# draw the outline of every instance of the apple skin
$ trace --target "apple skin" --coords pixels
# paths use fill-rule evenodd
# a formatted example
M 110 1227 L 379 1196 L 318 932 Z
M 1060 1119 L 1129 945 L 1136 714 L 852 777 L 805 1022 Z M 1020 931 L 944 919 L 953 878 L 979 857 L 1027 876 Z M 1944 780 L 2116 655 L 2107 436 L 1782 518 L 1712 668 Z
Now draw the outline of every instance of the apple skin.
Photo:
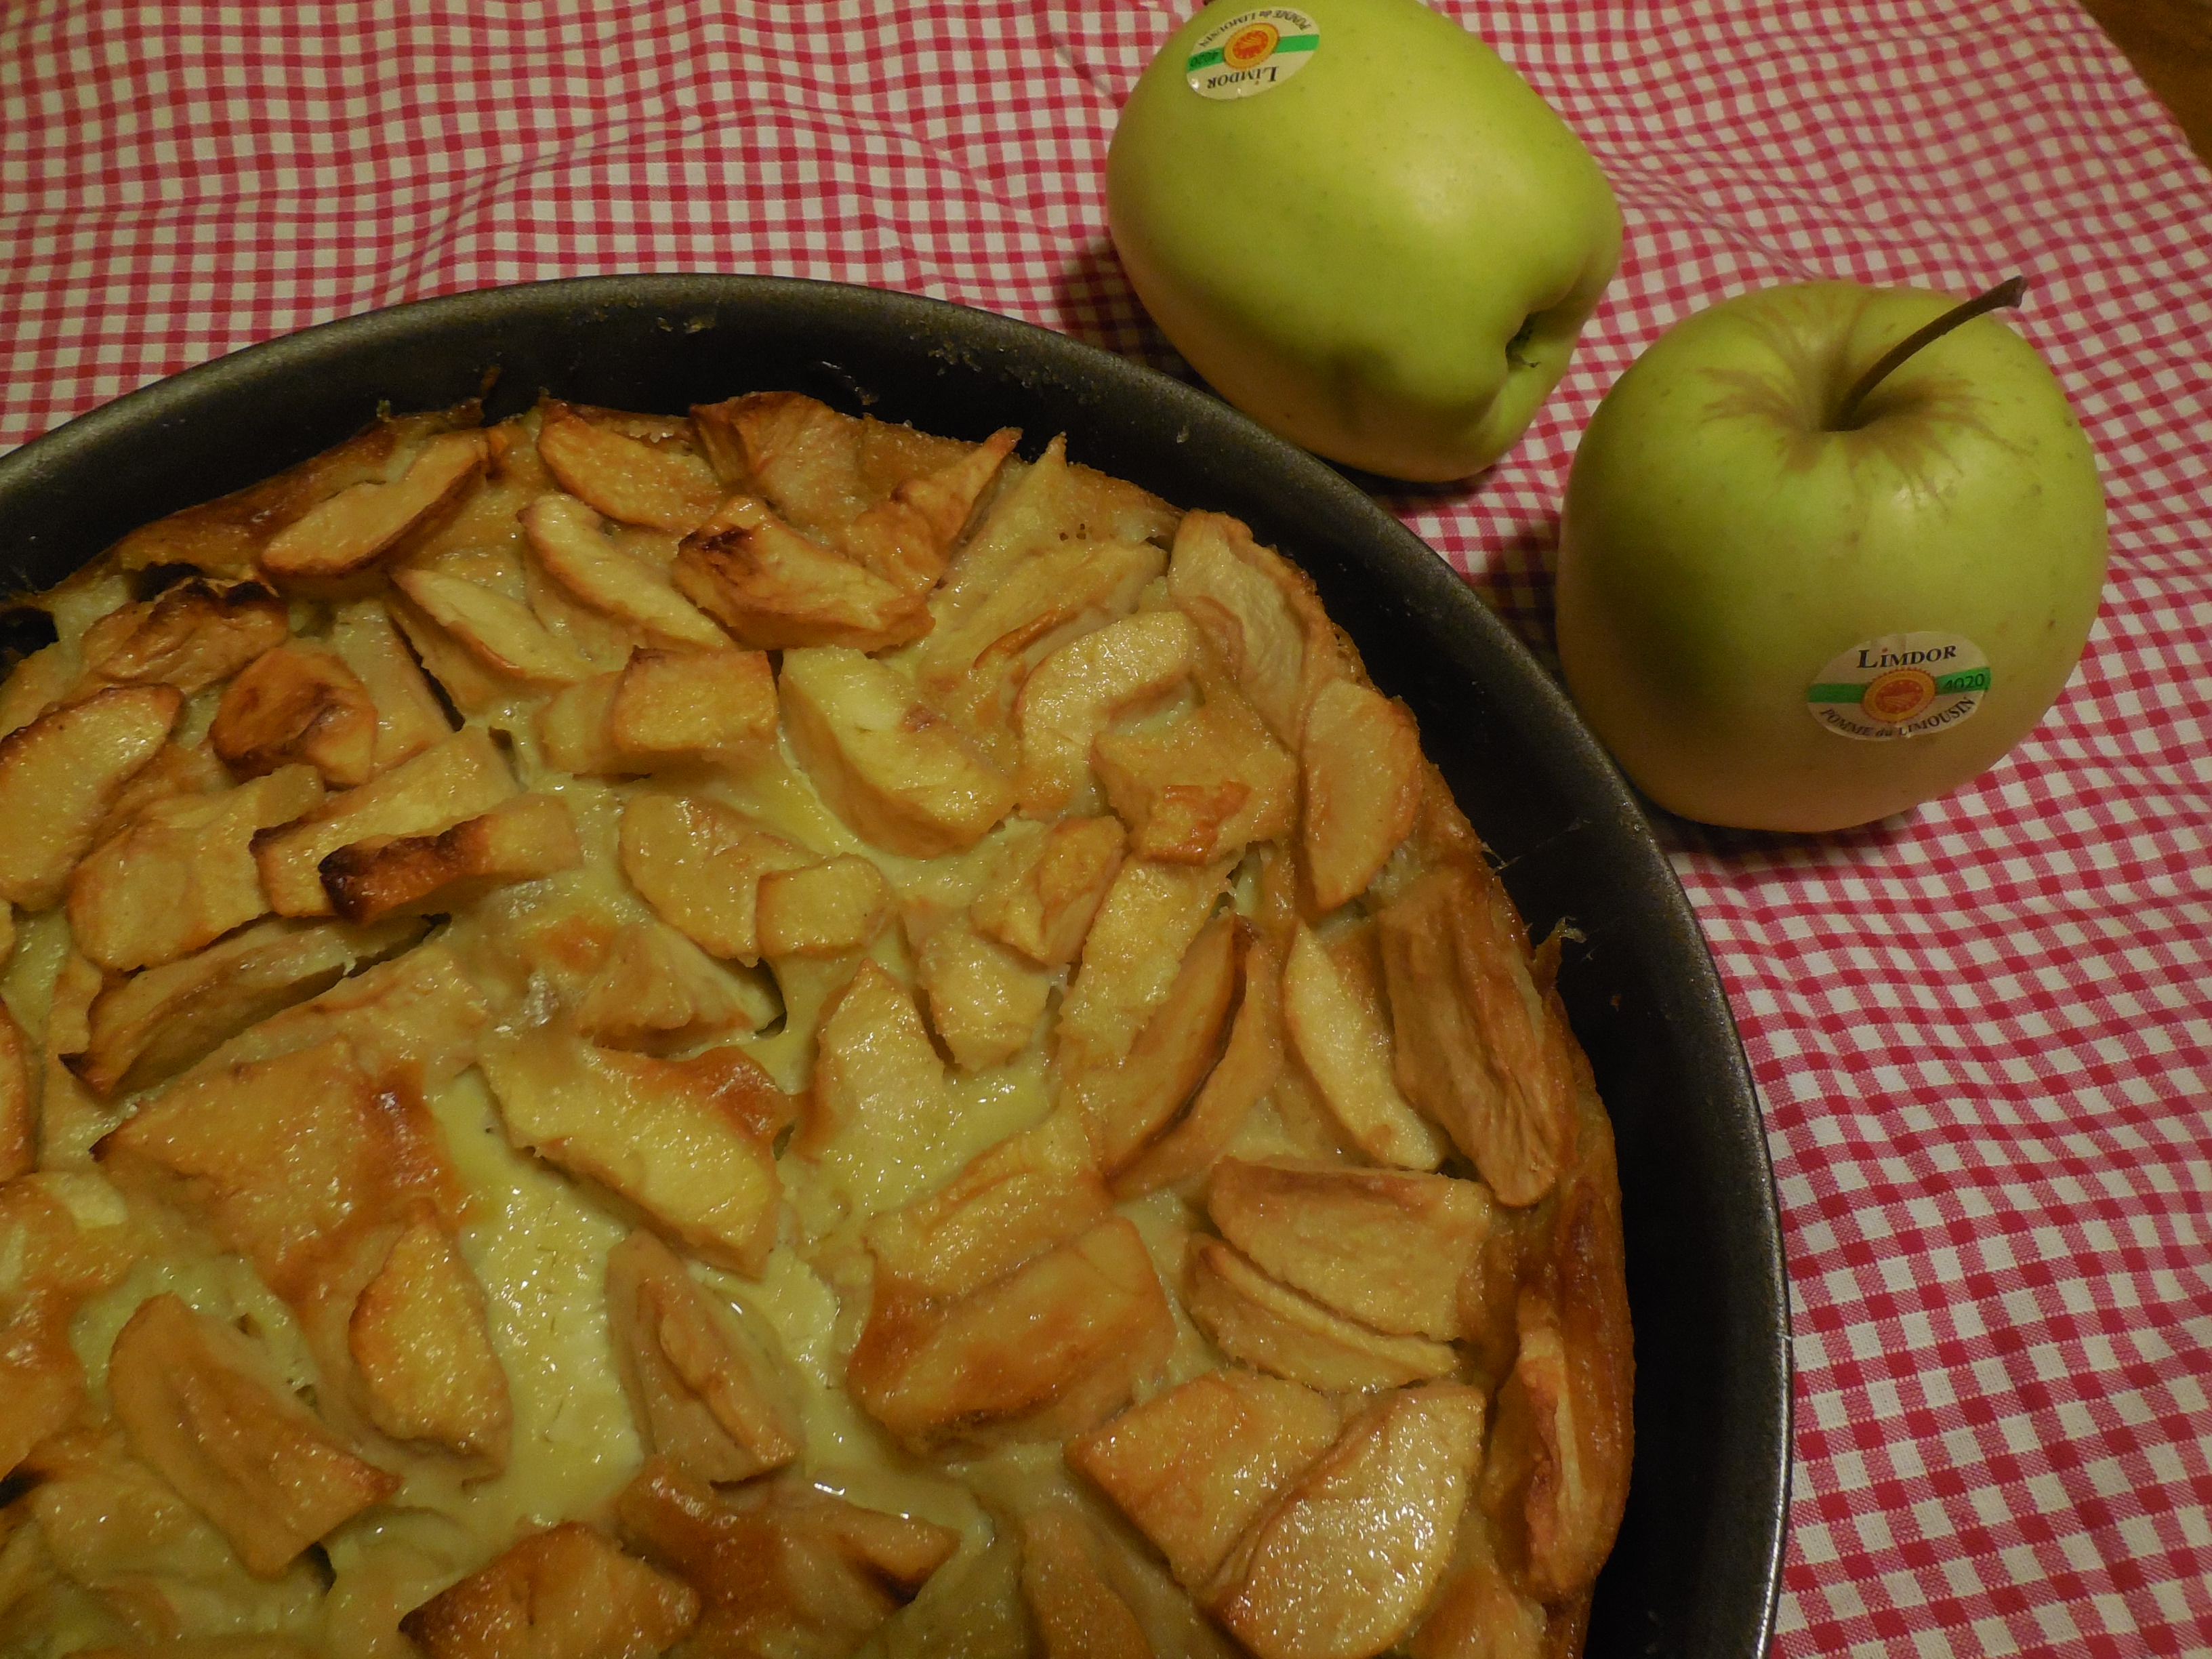
M 1696 313 L 1661 337 L 1613 386 L 1586 428 L 1569 478 L 1558 563 L 1558 646 L 1569 690 L 1593 728 L 1638 787 L 1667 811 L 1718 825 L 1817 833 L 1868 823 L 1943 794 L 1996 763 L 2054 702 L 2080 656 L 2098 607 L 2107 553 L 2105 503 L 2093 453 L 2056 380 L 2031 346 L 1992 317 L 1972 319 L 1907 358 L 1863 403 L 1856 430 L 1823 429 L 1850 386 L 1892 346 L 1955 304 L 1940 294 L 1826 283 L 1759 289 Z M 1805 692 L 1836 655 L 1877 636 L 1926 629 L 1965 635 L 1988 656 L 1992 685 L 1974 715 L 1940 732 L 1877 742 L 1828 731 L 1808 712 Z
M 1544 101 L 1473 34 L 1412 0 L 1291 0 L 1319 24 L 1320 48 L 1297 73 L 1260 94 L 1228 100 L 1200 96 L 1183 78 L 1192 44 L 1214 25 L 1254 8 L 1249 0 L 1223 0 L 1203 9 L 1162 47 L 1127 99 L 1109 156 L 1106 198 L 1113 241 L 1137 293 L 1170 340 L 1223 397 L 1271 429 L 1331 459 L 1396 478 L 1443 482 L 1480 471 L 1516 441 L 1556 382 L 1619 261 L 1621 220 L 1606 179 L 1580 143 Z M 1508 359 L 1525 322 L 1531 333 Z

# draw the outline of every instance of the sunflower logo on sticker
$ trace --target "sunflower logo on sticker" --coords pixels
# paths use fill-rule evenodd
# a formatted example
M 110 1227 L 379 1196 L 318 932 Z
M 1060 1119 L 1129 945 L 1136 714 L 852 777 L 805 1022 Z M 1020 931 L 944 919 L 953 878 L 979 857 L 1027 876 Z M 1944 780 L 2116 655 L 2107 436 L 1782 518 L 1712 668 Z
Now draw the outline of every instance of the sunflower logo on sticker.
M 1271 22 L 1262 21 L 1252 23 L 1232 36 L 1223 49 L 1223 61 L 1231 70 L 1247 70 L 1264 62 L 1272 52 L 1280 38 L 1280 31 Z
M 1873 717 L 1888 723 L 1901 724 L 1913 719 L 1934 702 L 1937 690 L 1936 678 L 1921 668 L 1900 668 L 1882 675 L 1866 684 L 1861 705 Z

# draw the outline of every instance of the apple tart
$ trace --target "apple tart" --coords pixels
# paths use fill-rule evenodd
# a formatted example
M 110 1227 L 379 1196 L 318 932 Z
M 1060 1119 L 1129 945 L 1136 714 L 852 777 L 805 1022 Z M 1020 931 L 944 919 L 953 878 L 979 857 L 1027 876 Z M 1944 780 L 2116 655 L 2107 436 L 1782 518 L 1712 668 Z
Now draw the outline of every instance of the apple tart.
M 0 684 L 0 1648 L 11 1654 L 601 1656 L 1572 1656 L 1626 1498 L 1632 1363 L 1612 1133 L 1553 986 L 1557 945 L 1535 947 L 1401 705 L 1378 693 L 1301 572 L 1230 518 L 1168 504 L 1006 431 L 969 444 L 763 392 L 665 417 L 555 402 L 486 428 L 475 408 L 394 417 L 264 483 L 143 526 L 33 606 L 52 634 Z

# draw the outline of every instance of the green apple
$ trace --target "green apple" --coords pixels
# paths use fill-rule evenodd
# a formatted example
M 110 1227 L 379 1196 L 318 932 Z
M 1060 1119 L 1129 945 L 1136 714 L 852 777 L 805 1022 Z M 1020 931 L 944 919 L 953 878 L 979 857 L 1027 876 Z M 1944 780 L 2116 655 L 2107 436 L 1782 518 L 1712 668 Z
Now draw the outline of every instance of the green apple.
M 1604 175 L 1558 115 L 1481 41 L 1413 0 L 1303 0 L 1284 7 L 1219 0 L 1171 36 L 1131 92 L 1109 152 L 1106 195 L 1113 241 L 1137 293 L 1170 341 L 1224 398 L 1273 430 L 1332 459 L 1395 477 L 1441 482 L 1486 467 L 1516 440 L 1554 385 L 1619 261 L 1620 218 Z
M 1996 319 L 1977 314 L 1917 347 L 1865 391 L 1871 372 L 1949 313 L 2010 301 L 1996 290 L 1966 308 L 1936 293 L 1819 283 L 1756 290 L 1692 315 L 1663 336 L 1617 382 L 1590 421 L 1572 465 L 1561 528 L 1557 591 L 1558 645 L 1568 687 L 1591 726 L 1638 786 L 1668 811 L 1716 824 L 1780 830 L 1826 831 L 1876 820 L 1946 793 L 1996 763 L 2053 703 L 2081 654 L 2099 604 L 2107 549 L 2104 500 L 2092 450 L 2055 379 L 2032 347 Z

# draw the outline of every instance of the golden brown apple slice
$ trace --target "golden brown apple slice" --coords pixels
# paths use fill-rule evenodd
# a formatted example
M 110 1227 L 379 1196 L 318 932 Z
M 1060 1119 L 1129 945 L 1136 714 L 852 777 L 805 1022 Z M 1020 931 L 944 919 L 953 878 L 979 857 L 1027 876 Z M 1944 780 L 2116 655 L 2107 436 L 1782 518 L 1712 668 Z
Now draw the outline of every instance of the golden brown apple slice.
M 599 674 L 565 687 L 538 706 L 533 721 L 546 764 L 575 775 L 648 772 L 653 764 L 646 757 L 626 755 L 615 746 L 607 727 L 621 678 L 621 670 Z
M 1611 1549 L 1624 1511 L 1632 1452 L 1633 1346 L 1622 1264 L 1617 1193 L 1609 1147 L 1592 1161 L 1598 1168 L 1564 1183 L 1552 1232 L 1553 1251 L 1542 1281 L 1522 1292 L 1516 1312 L 1519 1348 L 1512 1372 L 1498 1393 L 1492 1449 L 1483 1473 L 1482 1502 L 1492 1519 L 1520 1544 L 1528 1585 L 1547 1601 L 1565 1598 L 1589 1586 Z
M 1369 1659 L 1409 1633 L 1448 1563 L 1482 1448 L 1484 1401 L 1479 1390 L 1448 1383 L 1395 1393 L 1370 1407 L 1237 1547 L 1206 1598 L 1211 1612 L 1260 1659 Z
M 783 1195 L 771 1146 L 792 1116 L 792 1103 L 758 1065 L 734 1048 L 714 1048 L 680 1061 L 599 1048 L 550 1026 L 485 1039 L 480 1061 L 512 1141 L 619 1193 L 704 1260 L 757 1278 L 774 1243 Z
M 1176 1340 L 1173 1317 L 1141 1238 L 1131 1223 L 1117 1215 L 1028 1262 L 1012 1275 L 944 1307 L 904 1301 L 894 1293 L 878 1301 L 847 1369 L 848 1383 L 860 1403 L 910 1450 L 924 1451 L 948 1441 L 1057 1440 L 1089 1428 L 1126 1402 L 1134 1388 L 1162 1366 Z
M 14 732 L 58 706 L 82 678 L 80 656 L 70 643 L 58 641 L 23 658 L 0 679 L 0 737 Z
M 1192 1247 L 1185 1304 L 1191 1318 L 1226 1354 L 1280 1376 L 1328 1390 L 1389 1389 L 1447 1375 L 1458 1363 L 1450 1346 L 1422 1338 L 1376 1333 L 1264 1273 L 1238 1252 L 1218 1240 L 1201 1237 Z
M 454 514 L 483 478 L 489 450 L 487 435 L 478 431 L 445 432 L 426 442 L 402 475 L 389 482 L 360 482 L 349 485 L 316 504 L 271 537 L 259 552 L 259 567 L 286 586 L 330 584 L 358 575 L 411 540 L 428 535 Z
M 255 839 L 254 855 L 271 908 L 283 916 L 331 915 L 335 908 L 320 872 L 321 861 L 338 848 L 374 837 L 433 835 L 489 811 L 518 793 L 518 785 L 487 729 L 472 725 L 362 787 L 329 797 L 319 811 L 295 826 L 266 831 Z
M 794 1148 L 810 1158 L 837 1159 L 872 1208 L 883 1207 L 873 1200 L 895 1192 L 894 1202 L 913 1190 L 913 1139 L 934 1139 L 951 1117 L 945 1070 L 908 992 L 873 959 L 863 958 L 857 971 L 821 1019 L 814 1071 Z
M 580 866 L 584 854 L 568 806 L 557 796 L 532 793 L 516 797 L 437 834 L 372 837 L 339 848 L 323 858 L 319 868 L 333 908 L 348 921 L 367 924 L 389 915 L 416 915 L 459 911 L 499 887 L 534 880 Z
M 1194 1095 L 1220 1055 L 1224 1033 L 1237 988 L 1239 962 L 1251 934 L 1232 912 L 1223 912 L 1206 926 L 1186 954 L 1167 994 L 1118 1064 L 1073 1073 L 1063 1085 L 1088 1122 L 1103 1171 L 1113 1176 L 1132 1164 Z
M 1182 1188 L 1205 1174 L 1226 1149 L 1248 1114 L 1274 1087 L 1284 1064 L 1279 952 L 1270 941 L 1256 939 L 1247 946 L 1241 963 L 1236 1006 L 1225 1048 L 1187 1113 L 1115 1178 L 1112 1189 L 1117 1200 L 1126 1201 L 1167 1187 Z
M 358 434 L 291 468 L 217 500 L 187 508 L 135 530 L 115 546 L 116 568 L 131 572 L 162 565 L 185 565 L 206 572 L 242 575 L 274 532 L 295 521 L 311 507 L 356 484 L 380 483 L 410 459 L 429 439 L 461 423 L 474 424 L 477 411 L 467 404 L 443 412 L 382 417 Z
M 288 607 L 272 592 L 257 583 L 219 583 L 196 577 L 177 583 L 149 600 L 121 606 L 88 627 L 79 642 L 86 672 L 94 680 L 117 684 L 168 684 L 188 695 L 223 681 L 286 639 L 289 630 Z
M 581 1522 L 570 1521 L 526 1538 L 485 1566 L 405 1614 L 399 1630 L 430 1659 L 642 1659 L 664 1652 L 684 1638 L 698 1620 L 700 1598 L 681 1581 L 625 1554 L 605 1536 Z
M 1035 1128 L 1008 1138 L 973 1159 L 946 1188 L 927 1198 L 872 1218 L 864 1234 L 883 1284 L 896 1282 L 903 1292 L 938 1302 L 959 1298 L 1000 1279 L 1037 1255 L 1088 1230 L 1105 1219 L 1111 1206 L 1095 1164 L 1088 1133 L 1078 1116 L 1061 1111 Z
M 1162 550 L 1145 544 L 1056 540 L 1024 557 L 1000 586 L 970 595 L 963 609 L 945 599 L 932 603 L 940 623 L 915 649 L 917 679 L 934 704 L 944 710 L 1002 767 L 1018 764 L 1018 745 L 1013 729 L 1014 708 L 1024 683 L 1039 663 L 1077 636 L 1132 613 L 1146 585 L 1164 568 Z
M 1495 874 L 1480 859 L 1431 870 L 1382 910 L 1378 921 L 1395 1036 L 1395 1076 L 1408 1098 L 1448 1132 L 1502 1201 L 1516 1206 L 1534 1203 L 1550 1191 L 1562 1165 L 1573 1155 L 1571 1059 L 1530 977 L 1521 927 Z
M 331 787 L 349 787 L 365 782 L 374 772 L 379 714 L 368 690 L 337 653 L 319 646 L 297 641 L 269 650 L 242 671 L 225 690 L 208 735 L 216 752 L 233 773 L 243 777 L 259 776 L 295 763 L 310 764 Z
M 677 592 L 664 573 L 622 550 L 605 533 L 597 511 L 572 496 L 551 493 L 534 500 L 520 514 L 532 550 L 544 568 L 571 593 L 586 603 L 664 641 L 707 651 L 726 650 L 731 641 L 715 623 Z
M 1405 1646 L 1412 1659 L 1544 1659 L 1560 1652 L 1546 1607 L 1518 1589 L 1503 1563 L 1492 1525 L 1480 1511 L 1470 1508 L 1462 1516 L 1457 1544 L 1445 1578 L 1418 1630 Z M 1568 1651 L 1579 1650 L 1579 1635 Z
M 1094 918 L 1123 861 L 1124 835 L 1120 823 L 1109 817 L 1063 819 L 1012 848 L 970 908 L 977 931 L 1016 950 L 1047 969 L 1066 966 L 1078 957 Z
M 1327 1104 L 1355 1144 L 1371 1158 L 1403 1168 L 1433 1170 L 1442 1161 L 1449 1147 L 1443 1133 L 1415 1111 L 1400 1091 L 1393 1072 L 1391 1032 L 1380 1009 L 1352 982 L 1314 933 L 1300 923 L 1286 960 L 1283 990 L 1285 1020 L 1291 1044 Z M 1424 995 L 1419 988 L 1408 988 L 1407 995 Z
M 350 975 L 309 1000 L 264 1018 L 223 1044 L 193 1069 L 195 1079 L 231 1066 L 277 1057 L 342 1037 L 370 1072 L 419 1077 L 424 1088 L 440 1089 L 475 1060 L 477 1037 L 489 1019 L 489 1003 L 442 944 L 422 943 Z M 402 944 L 420 938 L 422 923 L 403 920 L 361 929 L 333 926 L 330 932 L 361 939 L 392 939 Z
M 1037 1628 L 1045 1659 L 1154 1659 L 1154 1649 L 1134 1613 L 1101 1573 L 1091 1555 L 1097 1546 L 1087 1524 L 1072 1505 L 1054 1505 L 1035 1509 L 1021 1517 L 1023 1561 L 1020 1580 L 1023 1595 Z
M 446 739 L 452 730 L 433 690 L 384 605 L 373 599 L 337 607 L 329 639 L 331 647 L 358 678 L 375 707 L 376 724 L 372 773 L 386 771 Z
M 399 1442 L 431 1442 L 495 1473 L 507 1465 L 514 1417 L 506 1375 L 489 1340 L 483 1292 L 447 1226 L 424 1215 L 403 1230 L 356 1303 L 347 1327 L 347 1348 L 362 1378 L 368 1418 L 380 1431 Z
M 392 577 L 393 584 L 428 617 L 496 673 L 536 685 L 565 685 L 584 679 L 592 672 L 592 665 L 581 654 L 550 632 L 526 605 L 485 585 L 431 568 L 399 569 Z
M 1316 692 L 1308 712 L 1298 760 L 1304 787 L 1301 843 L 1317 908 L 1326 912 L 1363 893 L 1412 829 L 1425 779 L 1417 726 L 1405 707 L 1351 679 L 1332 681 Z
M 1095 746 L 1092 766 L 1111 807 L 1130 827 L 1132 851 L 1141 856 L 1197 864 L 1237 855 L 1249 843 L 1285 836 L 1296 821 L 1298 791 L 1297 764 L 1234 691 L 1216 697 L 1160 731 L 1101 735 Z
M 1103 1490 L 1164 1554 L 1178 1582 L 1195 1589 L 1211 1580 L 1238 1538 L 1334 1443 L 1342 1424 L 1341 1409 L 1330 1397 L 1299 1384 L 1231 1366 L 1208 1372 L 1140 1403 L 1066 1446 L 1068 1465 Z
M 252 1341 L 222 1322 L 195 1314 L 174 1295 L 161 1294 L 145 1301 L 116 1337 L 108 1373 L 114 1408 L 137 1451 L 225 1534 L 250 1571 L 265 1579 L 277 1577 L 301 1551 L 343 1522 L 397 1492 L 400 1480 L 358 1459 L 273 1377 Z
M 1117 1064 L 1169 992 L 1182 961 L 1226 890 L 1228 867 L 1222 864 L 1200 867 L 1133 860 L 1121 865 L 1084 943 L 1081 966 L 1061 1010 L 1054 1036 L 1063 1075 L 1078 1075 L 1088 1068 Z
M 1024 811 L 1040 819 L 1093 810 L 1092 746 L 1115 720 L 1158 705 L 1188 683 L 1197 665 L 1199 631 L 1180 611 L 1143 611 L 1073 640 L 1042 661 L 1024 682 L 1015 709 L 1021 752 L 1020 795 Z
M 775 744 L 780 719 L 775 680 L 764 653 L 729 650 L 707 652 L 634 651 L 624 668 L 568 686 L 540 707 L 536 721 L 550 763 L 575 774 L 647 772 L 672 762 L 694 760 L 744 767 L 769 755 Z
M 31 1071 L 33 1050 L 11 1011 L 0 1003 L 0 1186 L 31 1170 L 37 1164 L 36 1103 Z
M 1177 530 L 1169 568 L 1170 594 L 1176 605 L 1202 628 L 1226 661 L 1240 690 L 1286 748 L 1296 750 L 1301 743 L 1307 708 L 1322 685 L 1351 674 L 1348 650 L 1316 597 L 1310 579 L 1273 550 L 1256 544 L 1246 526 L 1223 514 L 1194 511 L 1185 514 Z
M 873 862 L 856 855 L 845 854 L 793 870 L 769 872 L 760 878 L 757 898 L 757 925 L 761 953 L 771 958 L 794 956 L 829 957 L 861 950 L 880 932 L 890 906 L 890 890 Z
M 729 507 L 683 543 L 672 574 L 676 590 L 721 624 L 738 644 L 763 650 L 834 646 L 874 651 L 921 637 L 933 625 L 922 598 L 904 591 L 845 557 L 806 538 L 753 502 L 750 510 L 741 503 Z
M 641 649 L 633 653 L 620 676 L 608 716 L 608 738 L 619 751 L 664 763 L 674 759 L 697 759 L 738 763 L 763 756 L 775 746 L 779 719 L 776 685 L 766 653 L 726 649 L 708 653 Z
M 45 909 L 58 900 L 69 875 L 93 841 L 123 788 L 160 750 L 182 710 L 183 697 L 173 686 L 157 685 L 110 688 L 48 712 L 0 740 L 0 821 L 10 827 L 0 842 L 0 898 L 31 911 Z
M 1462 1275 L 1475 1266 L 1489 1232 L 1492 1202 L 1480 1183 L 1437 1175 L 1224 1158 L 1214 1169 L 1208 1189 L 1207 1211 L 1225 1237 L 1266 1273 L 1379 1331 L 1450 1340 L 1462 1335 L 1458 1292 Z
M 610 519 L 682 534 L 694 529 L 713 512 L 725 493 L 708 464 L 676 447 L 661 447 L 586 419 L 569 405 L 550 401 L 544 408 L 537 442 L 538 455 L 566 491 Z
M 824 1659 L 855 1653 L 876 1628 L 911 1598 L 958 1547 L 960 1534 L 927 1522 L 868 1510 L 811 1487 L 763 1480 L 722 1494 L 655 1458 L 617 1496 L 616 1506 L 626 1537 L 654 1559 L 665 1563 L 698 1589 L 705 1606 L 688 1651 L 702 1655 L 789 1655 L 793 1659 Z
M 70 1340 L 71 1321 L 83 1301 L 120 1282 L 141 1255 L 142 1237 L 121 1216 L 80 1217 L 70 1185 L 78 1177 L 24 1171 L 0 1184 L 0 1237 L 9 1241 L 9 1288 L 0 1331 L 0 1395 L 10 1407 L 0 1419 L 0 1468 L 14 1473 L 35 1446 L 79 1418 L 84 1400 L 84 1370 Z
M 417 1092 L 402 1079 L 371 1074 L 343 1037 L 334 1037 L 311 1049 L 200 1073 L 173 1085 L 94 1148 L 100 1163 L 121 1177 L 169 1190 L 173 1200 L 211 1219 L 224 1247 L 247 1256 L 265 1283 L 289 1302 L 313 1301 L 323 1273 L 348 1236 L 414 1218 L 420 1205 L 449 1224 L 459 1221 L 459 1188 L 446 1160 L 442 1134 Z M 173 1184 L 158 1181 L 159 1171 L 177 1178 Z
M 927 998 L 930 1021 L 958 1066 L 973 1073 L 1006 1064 L 1028 1048 L 1054 988 L 1050 979 L 1012 951 L 978 933 L 965 915 L 956 915 L 928 934 L 917 960 L 917 986 Z
M 794 751 L 835 812 L 858 834 L 876 846 L 908 857 L 928 858 L 964 850 L 981 839 L 1013 807 L 1014 790 L 1009 781 L 981 760 L 953 726 L 926 708 L 903 676 L 877 659 L 840 646 L 787 652 L 779 681 L 784 722 Z
M 943 580 L 941 615 L 951 619 L 967 614 L 975 605 L 1013 579 L 1025 562 L 1063 542 L 1164 543 L 1173 530 L 1178 515 L 1168 504 L 1139 488 L 1066 461 L 1064 437 L 1054 436 L 1037 461 L 1001 483 L 980 521 L 952 558 Z M 1005 471 L 1011 475 L 1018 463 L 1009 459 Z
M 659 1455 L 701 1481 L 744 1480 L 792 1462 L 803 1450 L 803 1429 L 796 1399 L 772 1349 L 773 1331 L 757 1330 L 705 1292 L 672 1252 L 648 1231 L 632 1232 L 606 1259 L 609 1324 L 623 1387 L 647 1455 Z
M 251 844 L 257 831 L 293 821 L 320 805 L 325 791 L 313 768 L 296 764 L 214 794 L 179 796 L 149 805 L 127 830 L 99 845 L 80 862 L 69 881 L 67 908 L 77 945 L 93 960 L 114 971 L 172 963 L 264 914 L 268 909 Z
M 760 958 L 757 894 L 763 878 L 772 872 L 801 868 L 815 861 L 805 850 L 753 824 L 732 808 L 711 799 L 647 792 L 635 796 L 623 813 L 618 854 L 623 872 L 663 921 L 678 929 L 709 955 L 752 964 Z
M 184 797 L 209 797 L 229 788 L 234 781 L 205 739 L 190 744 L 173 738 L 118 791 L 93 838 L 95 848 L 124 833 L 153 806 Z
M 246 928 L 179 961 L 144 971 L 101 989 L 91 1005 L 84 1048 L 69 1063 L 87 1086 L 102 1097 L 131 1092 L 181 1071 L 249 1027 L 327 989 L 356 963 L 390 954 L 420 937 L 422 923 L 403 920 L 366 929 L 271 920 Z
M 848 524 L 869 504 L 870 494 L 861 476 L 862 424 L 801 393 L 763 392 L 692 409 L 691 414 L 703 446 L 727 488 L 750 491 L 766 499 L 778 514 L 805 531 L 827 532 Z
M 690 1047 L 729 1031 L 755 1030 L 754 1011 L 732 979 L 682 933 L 654 920 L 622 929 L 587 982 L 575 1012 L 576 1030 L 589 1040 L 607 1047 L 662 1052 Z
M 951 464 L 927 474 L 908 478 L 896 486 L 888 499 L 862 511 L 845 526 L 839 538 L 847 552 L 875 574 L 903 592 L 926 594 L 943 573 L 948 554 L 980 496 L 990 484 L 1020 436 L 1018 429 L 1006 428 Z

